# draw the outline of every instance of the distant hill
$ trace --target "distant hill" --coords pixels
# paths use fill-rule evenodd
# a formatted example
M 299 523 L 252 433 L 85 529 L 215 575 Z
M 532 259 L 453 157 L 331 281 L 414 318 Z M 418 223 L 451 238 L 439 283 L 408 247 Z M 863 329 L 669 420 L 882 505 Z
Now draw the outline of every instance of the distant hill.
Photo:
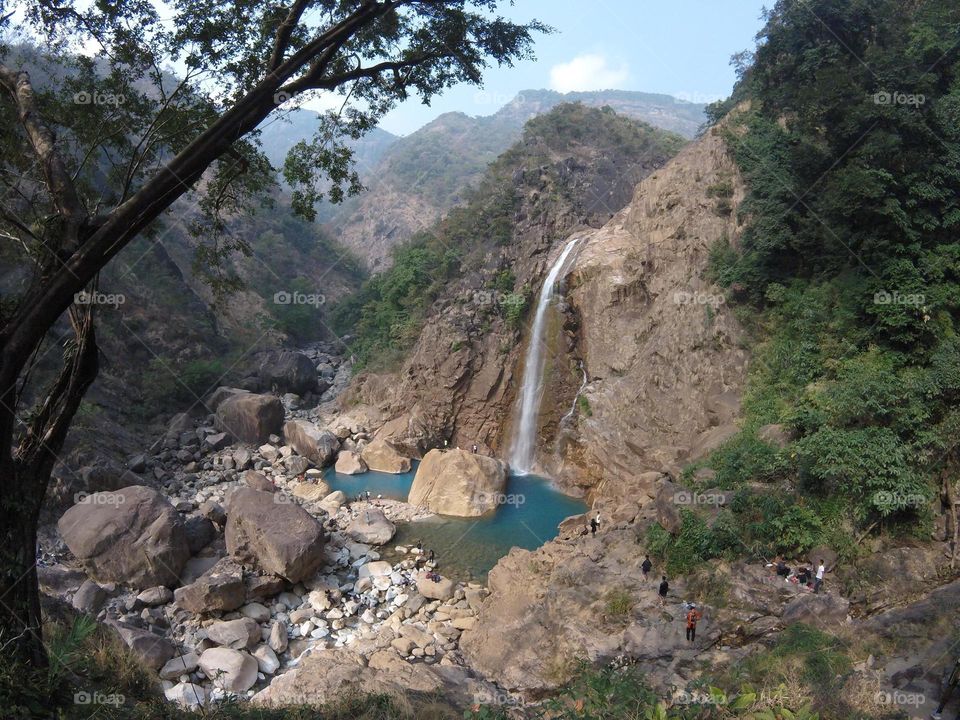
M 357 150 L 356 165 L 367 191 L 321 213 L 334 237 L 361 258 L 371 270 L 381 270 L 388 264 L 390 249 L 436 221 L 445 211 L 463 202 L 463 191 L 476 182 L 490 163 L 520 138 L 525 122 L 564 103 L 578 102 L 590 107 L 609 106 L 620 114 L 691 139 L 705 119 L 704 105 L 682 101 L 667 95 L 615 90 L 563 94 L 548 90 L 526 90 L 490 116 L 472 117 L 460 112 L 445 113 L 410 135 L 390 141 L 378 136 L 370 145 Z M 283 145 L 271 136 L 286 130 L 278 125 L 264 130 L 265 141 L 276 147 Z M 292 147 L 292 136 L 285 141 Z

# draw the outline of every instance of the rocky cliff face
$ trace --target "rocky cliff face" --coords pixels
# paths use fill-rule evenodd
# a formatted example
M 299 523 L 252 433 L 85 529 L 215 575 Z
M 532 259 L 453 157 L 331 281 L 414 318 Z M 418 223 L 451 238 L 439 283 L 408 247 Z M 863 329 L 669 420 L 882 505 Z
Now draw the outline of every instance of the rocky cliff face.
M 593 165 L 560 160 L 556 176 L 582 185 L 580 198 L 544 211 L 538 204 L 542 191 L 527 175 L 517 183 L 526 200 L 516 219 L 515 244 L 501 257 L 531 289 L 537 287 L 562 244 L 571 236 L 581 237 L 564 287 L 566 299 L 554 310 L 547 336 L 546 387 L 539 420 L 539 460 L 544 469 L 567 485 L 615 496 L 632 493 L 650 470 L 675 473 L 687 462 L 705 453 L 733 433 L 748 354 L 739 345 L 741 331 L 719 292 L 704 278 L 711 245 L 724 237 L 735 243 L 738 231 L 734 213 L 744 191 L 719 135 L 709 134 L 687 147 L 663 168 L 631 168 L 632 175 L 616 179 L 603 157 Z M 477 442 L 503 455 L 510 441 L 514 400 L 520 382 L 527 329 L 515 335 L 504 328 L 483 335 L 476 330 L 482 319 L 466 281 L 460 288 L 468 300 L 439 306 L 396 379 L 361 377 L 352 397 L 378 406 L 391 421 L 381 429 L 381 436 L 416 454 L 447 440 L 466 446 Z M 647 176 L 634 187 L 637 174 Z M 624 181 L 631 190 L 624 198 Z
M 595 487 L 609 495 L 627 493 L 644 471 L 679 472 L 683 465 L 709 451 L 734 432 L 748 353 L 740 346 L 741 332 L 720 291 L 705 278 L 710 247 L 724 237 L 735 243 L 738 232 L 734 209 L 744 195 L 741 182 L 720 136 L 711 133 L 685 149 L 665 167 L 639 183 L 632 202 L 601 229 L 584 236 L 569 279 L 569 310 L 578 320 L 576 350 L 589 377 L 571 427 L 563 428 L 560 444 L 542 460 L 555 473 Z M 569 408 L 569 402 L 553 408 L 548 400 L 542 414 L 541 446 L 547 448 L 557 432 L 552 419 Z
M 375 407 L 386 420 L 379 435 L 415 457 L 448 441 L 468 447 L 475 443 L 493 451 L 502 451 L 521 372 L 523 339 L 526 333 L 522 317 L 511 321 L 505 307 L 510 298 L 526 297 L 525 317 L 530 317 L 538 288 L 562 241 L 572 233 L 597 230 L 631 199 L 637 181 L 662 167 L 669 155 L 668 147 L 653 139 L 617 153 L 620 138 L 608 129 L 592 133 L 574 129 L 576 140 L 530 136 L 514 150 L 512 172 L 505 178 L 518 201 L 512 221 L 512 241 L 507 245 L 486 244 L 479 238 L 473 254 L 481 257 L 456 281 L 446 287 L 402 368 L 392 375 L 360 375 L 347 395 L 347 401 Z M 495 279 L 504 273 L 514 277 L 513 294 L 495 288 Z M 579 375 L 567 373 L 571 387 L 562 400 L 568 402 L 579 383 Z M 598 111 L 574 111 L 595 113 L 611 124 L 629 122 Z M 575 369 L 575 357 L 564 354 L 559 360 Z M 552 125 L 544 129 L 547 134 L 556 132 Z M 482 238 L 485 228 L 474 229 Z

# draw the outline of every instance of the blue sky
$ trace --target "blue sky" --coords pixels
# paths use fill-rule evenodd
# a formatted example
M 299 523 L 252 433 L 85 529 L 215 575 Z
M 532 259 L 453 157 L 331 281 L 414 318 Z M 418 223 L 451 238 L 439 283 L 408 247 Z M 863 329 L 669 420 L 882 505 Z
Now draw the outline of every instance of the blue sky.
M 406 135 L 445 111 L 460 111 L 472 115 L 490 115 L 523 89 L 549 88 L 564 91 L 576 90 L 617 89 L 667 93 L 695 102 L 710 102 L 729 95 L 735 76 L 728 60 L 733 53 L 754 47 L 754 37 L 761 26 L 762 0 L 518 0 L 513 7 L 502 2 L 501 13 L 519 22 L 536 18 L 556 28 L 556 34 L 537 37 L 536 46 L 537 61 L 525 61 L 511 68 L 489 70 L 482 90 L 468 85 L 451 89 L 426 107 L 413 99 L 391 112 L 380 124 L 385 130 Z

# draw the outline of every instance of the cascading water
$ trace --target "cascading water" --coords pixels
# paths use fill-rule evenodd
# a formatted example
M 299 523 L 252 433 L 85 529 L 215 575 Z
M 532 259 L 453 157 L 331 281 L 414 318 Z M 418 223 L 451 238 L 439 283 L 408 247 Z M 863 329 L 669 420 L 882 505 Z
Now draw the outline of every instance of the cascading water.
M 538 413 L 543 390 L 544 346 L 543 336 L 546 324 L 546 313 L 550 303 L 554 296 L 554 288 L 569 256 L 580 238 L 575 238 L 568 242 L 547 275 L 540 292 L 533 324 L 528 344 L 521 390 L 518 400 L 518 411 L 514 429 L 509 462 L 512 470 L 520 475 L 531 472 L 535 461 Z

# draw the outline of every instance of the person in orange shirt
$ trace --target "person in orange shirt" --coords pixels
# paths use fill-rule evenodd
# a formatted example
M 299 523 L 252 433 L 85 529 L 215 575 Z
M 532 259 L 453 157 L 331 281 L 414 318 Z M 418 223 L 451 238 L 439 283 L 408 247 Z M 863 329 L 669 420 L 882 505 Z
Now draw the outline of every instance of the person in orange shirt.
M 695 607 L 697 606 L 691 604 L 690 609 L 687 614 L 686 619 L 686 639 L 692 643 L 695 639 L 697 624 L 702 617 L 702 613 Z

